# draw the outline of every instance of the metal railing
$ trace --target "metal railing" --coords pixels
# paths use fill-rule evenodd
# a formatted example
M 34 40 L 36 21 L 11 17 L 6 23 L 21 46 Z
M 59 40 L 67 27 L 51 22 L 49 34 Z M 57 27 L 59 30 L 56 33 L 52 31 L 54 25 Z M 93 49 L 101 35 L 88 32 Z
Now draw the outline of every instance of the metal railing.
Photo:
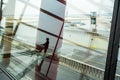
M 60 63 L 67 66 L 68 67 L 69 67 L 77 71 L 77 72 L 81 72 L 80 73 L 88 76 L 96 80 L 103 80 L 104 74 L 104 70 L 99 68 L 92 65 L 87 64 L 83 62 L 75 60 L 74 59 L 63 56 L 60 56 Z M 115 80 L 120 80 L 120 75 L 118 74 L 116 74 L 116 76 Z

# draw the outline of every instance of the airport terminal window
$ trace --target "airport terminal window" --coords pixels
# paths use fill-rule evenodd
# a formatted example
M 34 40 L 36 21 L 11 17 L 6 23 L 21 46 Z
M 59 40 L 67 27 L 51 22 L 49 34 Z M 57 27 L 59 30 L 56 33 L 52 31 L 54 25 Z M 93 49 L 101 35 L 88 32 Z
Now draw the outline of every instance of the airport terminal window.
M 2 48 L 1 46 L 0 53 L 4 55 L 0 57 L 1 64 L 11 73 L 19 80 L 27 80 L 25 79 L 34 80 L 38 80 L 42 78 L 46 79 L 55 80 L 103 80 L 105 68 L 108 46 L 109 39 L 111 26 L 111 22 L 113 13 L 114 0 L 58 0 L 51 0 L 53 1 L 41 0 L 9 0 L 4 4 L 3 13 L 3 18 L 1 23 L 3 34 L 0 38 L 1 38 L 1 42 Z M 10 6 L 11 1 L 14 1 L 11 3 L 15 6 L 11 12 L 13 15 L 6 13 Z M 13 36 L 10 35 L 8 27 L 9 27 Z M 6 57 L 5 53 L 10 53 Z M 45 45 L 49 45 L 48 49 Z M 45 50 L 47 49 L 47 53 Z M 8 21 L 11 20 L 11 24 L 10 21 Z
M 119 67 L 120 59 L 120 48 L 119 46 L 118 57 L 117 66 L 116 73 L 116 74 L 119 78 L 120 74 L 120 67 L 119 69 L 120 65 Z M 117 80 L 117 76 L 116 79 Z

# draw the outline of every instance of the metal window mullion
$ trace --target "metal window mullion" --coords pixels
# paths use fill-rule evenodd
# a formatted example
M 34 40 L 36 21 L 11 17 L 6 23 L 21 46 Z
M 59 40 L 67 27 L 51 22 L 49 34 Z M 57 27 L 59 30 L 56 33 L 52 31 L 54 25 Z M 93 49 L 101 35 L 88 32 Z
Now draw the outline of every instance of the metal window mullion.
M 114 48 L 113 48 L 113 54 L 114 54 L 114 56 L 112 56 L 112 60 L 111 60 L 111 76 L 113 76 L 114 75 L 115 77 L 116 67 L 117 67 L 117 60 L 118 60 L 119 40 L 120 40 L 120 2 L 119 3 L 118 19 L 117 19 L 117 23 L 116 23 L 117 25 L 116 26 L 118 27 L 116 28 L 116 35 L 115 35 Z M 115 66 L 113 67 L 113 65 Z M 114 71 L 114 72 L 113 72 Z M 112 74 L 113 74 L 113 75 Z
M 119 24 L 120 20 L 120 14 L 119 16 L 120 12 L 119 8 L 120 4 L 119 6 L 120 2 L 119 0 L 115 0 L 114 8 L 112 20 L 111 29 L 109 43 L 107 56 L 106 63 L 105 71 L 104 76 L 104 80 L 114 80 L 115 78 L 116 67 L 118 55 L 118 46 L 119 42 L 120 30 L 120 22 Z

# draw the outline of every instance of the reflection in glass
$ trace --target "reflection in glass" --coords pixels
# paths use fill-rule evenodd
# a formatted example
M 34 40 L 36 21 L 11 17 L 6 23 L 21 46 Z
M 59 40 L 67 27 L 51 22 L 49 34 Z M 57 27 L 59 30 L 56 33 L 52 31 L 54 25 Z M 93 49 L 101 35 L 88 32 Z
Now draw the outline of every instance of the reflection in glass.
M 120 77 L 120 46 L 118 51 L 118 59 L 117 60 L 119 60 L 117 61 L 116 76 L 117 76 L 115 80 L 117 80 Z M 119 42 L 120 43 L 120 42 Z M 120 44 L 119 45 L 120 45 Z
M 35 80 L 43 78 L 48 78 L 54 80 L 88 80 L 86 79 L 93 80 L 102 80 L 104 71 L 107 52 L 109 36 L 110 32 L 112 15 L 114 0 L 78 0 L 67 0 L 66 10 L 65 14 L 65 18 L 64 29 L 63 28 L 62 33 L 59 37 L 59 33 L 60 28 L 62 25 L 62 21 L 57 20 L 54 16 L 52 15 L 61 11 L 63 7 L 60 6 L 56 4 L 49 7 L 50 6 L 45 6 L 40 2 L 43 1 L 47 1 L 47 4 L 52 4 L 56 1 L 61 1 L 63 0 L 54 0 L 49 2 L 46 0 L 16 0 L 15 7 L 15 13 L 13 21 L 13 27 L 14 27 L 13 31 L 14 33 L 16 29 L 16 33 L 10 37 L 12 39 L 11 48 L 11 56 L 9 61 L 10 61 L 9 65 L 7 65 L 1 64 L 7 67 L 5 68 L 11 73 L 18 79 L 25 80 L 29 79 L 30 80 Z M 45 43 L 46 39 L 46 38 L 50 38 L 50 44 L 48 49 L 45 55 L 44 54 L 44 50 L 40 52 L 41 51 L 36 51 L 42 48 L 41 44 Z M 45 10 L 53 8 L 53 12 L 50 13 L 46 11 Z M 2 53 L 3 55 L 2 48 L 0 50 L 1 55 L 0 58 L 1 63 L 2 61 Z M 43 19 L 43 22 L 39 23 L 39 19 Z M 61 45 L 56 45 L 57 39 L 60 44 Z M 62 12 L 61 15 L 56 14 L 59 18 L 60 16 L 61 18 Z M 56 2 L 60 4 L 65 2 Z M 42 9 L 40 9 L 41 4 L 42 5 L 43 5 Z M 3 14 L 3 17 L 6 18 L 6 15 Z M 1 25 L 5 24 L 3 20 Z M 57 9 L 55 8 L 60 7 L 62 8 Z M 0 36 L 1 41 L 2 40 L 2 36 Z M 42 18 L 46 16 L 46 19 Z M 42 15 L 40 18 L 38 16 Z M 5 29 L 5 25 L 3 26 Z M 52 61 L 51 63 L 51 59 L 52 57 Z M 56 53 L 53 55 L 51 54 Z M 119 73 L 119 69 L 118 72 L 116 73 Z M 57 5 L 57 7 L 54 6 Z M 93 13 L 93 15 L 90 14 Z M 57 46 L 57 48 L 54 47 Z M 48 65 L 51 64 L 51 66 Z M 41 13 L 39 12 L 42 11 Z M 4 34 L 4 29 L 3 32 Z M 59 41 L 58 38 L 60 39 Z M 51 72 L 52 74 L 49 73 Z M 46 76 L 48 77 L 43 77 Z

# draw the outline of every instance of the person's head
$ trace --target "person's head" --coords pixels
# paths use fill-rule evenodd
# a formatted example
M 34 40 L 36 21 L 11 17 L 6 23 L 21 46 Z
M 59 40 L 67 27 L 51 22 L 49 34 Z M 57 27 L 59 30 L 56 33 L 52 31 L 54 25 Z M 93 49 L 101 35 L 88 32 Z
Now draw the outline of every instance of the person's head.
M 49 38 L 46 38 L 46 40 L 49 40 Z

